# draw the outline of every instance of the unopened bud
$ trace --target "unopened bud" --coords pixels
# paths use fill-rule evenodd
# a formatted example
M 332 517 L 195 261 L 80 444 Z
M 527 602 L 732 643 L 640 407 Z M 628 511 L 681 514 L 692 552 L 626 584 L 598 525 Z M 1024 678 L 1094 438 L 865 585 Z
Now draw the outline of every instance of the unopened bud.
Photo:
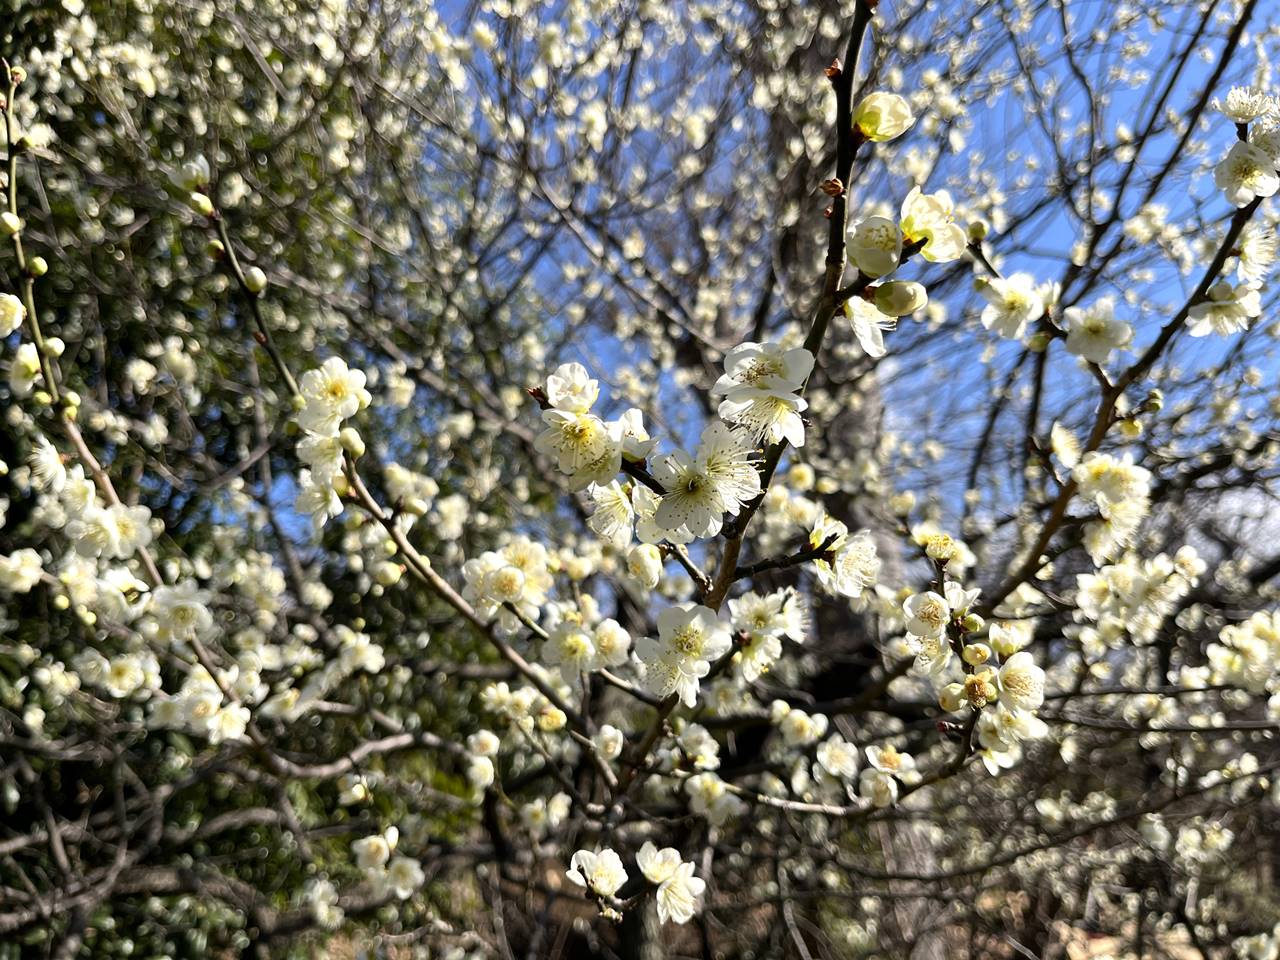
M 837 197 L 843 194 L 844 188 L 842 181 L 838 178 L 832 178 L 823 181 L 821 185 L 822 192 L 828 196 L 833 197 Z
M 992 654 L 990 647 L 983 643 L 967 644 L 962 651 L 962 657 L 966 663 L 972 666 L 979 666 L 985 663 L 991 658 Z
M 221 240 L 217 239 L 212 239 L 206 246 L 205 250 L 206 254 L 210 259 L 217 260 L 221 260 L 225 254 L 225 247 Z
M 376 566 L 374 572 L 374 579 L 384 587 L 394 586 L 402 577 L 404 569 L 401 565 L 388 561 L 384 561 Z
M 197 213 L 206 217 L 212 217 L 216 211 L 212 200 L 208 195 L 198 192 L 194 192 L 189 195 L 188 201 L 191 208 Z
M 257 294 L 263 291 L 267 285 L 267 278 L 264 272 L 258 267 L 251 267 L 245 273 L 245 286 L 252 293 Z
M 876 142 L 887 142 L 900 136 L 912 127 L 916 119 L 907 100 L 899 95 L 881 91 L 877 91 L 869 94 L 853 108 L 851 119 L 854 129 L 867 139 Z
M 0 216 L 0 232 L 2 232 L 7 236 L 14 236 L 22 231 L 24 224 L 21 218 L 11 211 L 5 211 Z
M 11 80 L 15 84 L 21 84 L 27 79 L 27 72 L 25 68 L 21 66 L 13 66 L 10 71 Z
M 1127 439 L 1133 440 L 1142 436 L 1144 431 L 1142 424 L 1136 419 L 1129 418 L 1120 421 L 1119 428 L 1121 435 Z
M 977 614 L 969 613 L 964 618 L 961 625 L 966 632 L 973 633 L 980 631 L 985 624 L 983 618 Z
M 891 281 L 878 285 L 875 294 L 875 304 L 879 310 L 889 316 L 899 317 L 909 315 L 924 307 L 928 302 L 927 293 L 923 285 L 913 281 Z
M 964 685 L 955 682 L 947 684 L 939 693 L 939 705 L 945 712 L 954 712 L 959 710 L 964 700 Z
M 357 458 L 363 456 L 366 450 L 365 444 L 358 431 L 351 427 L 344 427 L 339 434 L 339 439 L 342 446 L 352 457 Z
M 913 508 L 915 503 L 915 495 L 909 491 L 905 491 L 893 495 L 889 501 L 890 510 L 897 516 L 905 516 L 909 514 Z
M 1052 338 L 1047 334 L 1040 332 L 1031 336 L 1027 342 L 1027 346 L 1029 350 L 1035 353 L 1041 353 L 1047 348 Z
M 969 223 L 967 230 L 968 239 L 972 243 L 978 243 L 985 239 L 989 233 L 989 225 L 983 220 L 979 219 Z
M 35 256 L 28 262 L 28 271 L 31 276 L 36 278 L 44 276 L 48 271 L 48 264 L 44 257 L 39 256 Z

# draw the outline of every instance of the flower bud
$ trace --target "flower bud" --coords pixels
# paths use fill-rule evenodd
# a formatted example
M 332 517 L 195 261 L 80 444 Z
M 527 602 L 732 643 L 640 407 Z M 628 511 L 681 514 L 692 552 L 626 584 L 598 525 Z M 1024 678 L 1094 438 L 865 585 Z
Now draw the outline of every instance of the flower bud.
M 893 495 L 889 501 L 890 510 L 897 516 L 905 516 L 909 514 L 913 508 L 915 503 L 915 495 L 909 491 L 905 491 Z
M 921 284 L 913 281 L 889 281 L 878 286 L 875 291 L 875 304 L 880 311 L 888 316 L 901 317 L 912 313 L 924 307 L 928 302 L 927 292 Z
M 806 463 L 795 463 L 790 469 L 787 475 L 787 484 L 796 491 L 805 492 L 813 488 L 816 478 L 815 473 L 812 466 Z
M 206 246 L 205 251 L 207 256 L 213 260 L 221 260 L 225 254 L 225 247 L 221 240 L 213 239 Z
M 188 199 L 190 207 L 197 213 L 206 217 L 212 217 L 216 211 L 213 202 L 209 196 L 203 193 L 197 192 L 192 192 Z
M 50 337 L 45 340 L 46 352 L 50 355 L 56 358 L 61 357 L 65 351 L 66 345 L 64 341 L 58 337 Z
M 991 658 L 992 654 L 990 647 L 983 643 L 967 644 L 962 651 L 962 657 L 966 663 L 972 666 L 979 666 L 985 663 Z
M 656 587 L 661 575 L 663 564 L 660 549 L 654 544 L 639 544 L 631 548 L 627 556 L 627 569 L 629 574 L 649 589 Z
M 964 701 L 964 685 L 954 682 L 946 685 L 939 693 L 939 707 L 947 712 L 954 712 L 960 709 Z
M 37 278 L 44 276 L 48 271 L 48 262 L 41 256 L 34 256 L 28 263 L 28 272 L 32 277 Z
M 343 448 L 354 458 L 358 458 L 364 455 L 366 448 L 364 441 L 357 430 L 352 427 L 344 427 L 339 434 L 339 440 Z
M 374 580 L 386 588 L 397 584 L 403 575 L 404 569 L 401 565 L 388 561 L 383 561 L 374 567 Z
M 16 85 L 23 83 L 27 77 L 27 72 L 23 66 L 12 66 L 10 72 L 11 81 Z
M 624 736 L 621 730 L 609 724 L 603 724 L 593 739 L 601 756 L 607 760 L 616 759 L 621 753 L 624 743 Z
M 970 222 L 967 228 L 967 232 L 968 238 L 971 243 L 977 243 L 982 241 L 988 236 L 989 230 L 989 226 L 986 221 L 980 219 Z
M 267 285 L 267 278 L 264 272 L 259 268 L 255 266 L 248 269 L 245 273 L 245 286 L 252 293 L 257 294 L 263 291 Z
M 1144 431 L 1142 424 L 1136 419 L 1130 418 L 1120 421 L 1119 426 L 1120 433 L 1124 438 L 1132 440 L 1141 437 Z
M 1047 334 L 1041 332 L 1033 335 L 1027 342 L 1027 346 L 1030 351 L 1037 353 L 1043 352 L 1048 346 L 1052 338 Z
M 861 101 L 855 109 L 852 116 L 853 126 L 871 141 L 882 142 L 892 140 L 909 130 L 915 121 L 908 102 L 897 94 L 876 91 L 870 94 Z
M 962 628 L 967 632 L 972 633 L 980 631 L 986 623 L 981 616 L 973 613 L 968 613 L 962 620 Z
M 0 214 L 0 232 L 2 232 L 7 236 L 13 236 L 19 233 L 23 229 L 24 223 L 16 214 L 10 211 L 6 211 Z

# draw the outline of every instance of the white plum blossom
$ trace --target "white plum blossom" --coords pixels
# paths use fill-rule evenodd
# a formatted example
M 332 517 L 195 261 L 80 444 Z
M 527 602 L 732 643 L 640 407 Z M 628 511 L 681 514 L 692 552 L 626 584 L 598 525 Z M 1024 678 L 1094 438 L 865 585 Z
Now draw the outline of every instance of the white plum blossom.
M 1112 352 L 1128 345 L 1133 338 L 1133 329 L 1128 323 L 1114 316 L 1115 304 L 1113 299 L 1104 296 L 1087 309 L 1068 307 L 1063 312 L 1063 323 L 1067 333 L 1065 344 L 1067 351 L 1095 364 L 1104 364 L 1109 360 Z
M 1249 224 L 1242 233 L 1238 245 L 1237 275 L 1243 281 L 1253 284 L 1261 284 L 1265 279 L 1277 256 L 1277 236 L 1273 228 Z
M 156 625 L 159 637 L 166 640 L 188 641 L 197 638 L 212 628 L 213 616 L 207 605 L 210 595 L 199 588 L 193 580 L 184 580 L 173 586 L 161 585 L 152 592 L 148 612 Z
M 1228 201 L 1238 207 L 1245 207 L 1258 198 L 1271 197 L 1280 187 L 1280 179 L 1274 162 L 1264 151 L 1254 144 L 1238 141 L 1232 145 L 1226 157 L 1215 167 L 1215 183 L 1224 193 Z
M 371 395 L 365 387 L 366 377 L 362 371 L 349 368 L 341 357 L 330 357 L 318 368 L 305 372 L 298 383 L 303 405 L 296 416 L 299 426 L 308 433 L 324 436 L 336 436 L 343 421 L 354 416 L 371 402 Z
M 861 273 L 876 279 L 892 272 L 899 266 L 902 250 L 902 232 L 895 220 L 885 217 L 873 216 L 859 222 L 850 235 L 848 243 L 848 254 Z
M 858 769 L 858 751 L 853 745 L 837 734 L 823 741 L 818 746 L 815 753 L 819 766 L 830 776 L 847 781 L 852 780 Z
M 635 513 L 629 488 L 623 486 L 615 479 L 603 485 L 596 484 L 591 487 L 591 495 L 595 508 L 588 522 L 592 530 L 616 549 L 625 549 L 632 541 Z
M 1226 336 L 1248 330 L 1251 320 L 1259 316 L 1262 310 L 1259 289 L 1251 283 L 1233 285 L 1226 281 L 1219 281 L 1209 288 L 1207 299 L 1191 306 L 1186 317 L 1190 335 L 1194 337 L 1203 337 L 1211 333 Z
M 889 774 L 873 767 L 869 767 L 862 770 L 859 778 L 858 791 L 861 797 L 871 802 L 874 807 L 881 808 L 889 807 L 897 802 L 899 793 L 898 782 Z
M 545 388 L 547 399 L 552 408 L 571 413 L 584 413 L 590 410 L 599 396 L 599 382 L 590 377 L 585 367 L 577 363 L 567 363 L 558 367 L 555 372 L 547 377 Z
M 535 441 L 535 448 L 541 453 L 554 457 L 560 470 L 571 477 L 574 489 L 583 489 L 593 483 L 600 484 L 608 483 L 621 470 L 622 448 L 622 432 L 620 423 L 607 423 L 594 414 L 552 408 L 543 412 L 542 418 L 546 428 Z
M 398 829 L 392 825 L 383 834 L 376 834 L 353 841 L 351 847 L 358 868 L 365 871 L 383 868 L 389 861 L 398 841 Z
M 31 394 L 36 383 L 40 380 L 42 375 L 38 352 L 34 343 L 24 342 L 18 348 L 9 368 L 9 389 L 16 398 L 22 398 Z
M 951 618 L 952 612 L 946 598 L 933 591 L 927 591 L 907 598 L 903 605 L 907 629 L 912 635 L 921 639 L 936 640 L 942 636 Z
M 894 330 L 897 325 L 897 318 L 885 315 L 877 306 L 859 297 L 852 297 L 844 303 L 842 309 L 845 317 L 849 320 L 858 344 L 869 357 L 876 359 L 884 356 L 886 352 L 883 333 Z
M 814 365 L 814 356 L 804 347 L 785 349 L 778 344 L 746 342 L 735 347 L 725 356 L 725 372 L 712 387 L 711 395 L 723 397 L 717 413 L 725 421 L 743 426 L 753 437 L 773 443 L 784 439 L 794 446 L 803 446 L 804 426 L 799 414 L 808 406 L 798 394 Z
M 709 608 L 695 603 L 681 603 L 663 610 L 658 617 L 658 639 L 643 637 L 636 644 L 636 651 L 643 665 L 645 685 L 650 692 L 663 697 L 676 694 L 687 707 L 694 707 L 699 689 L 699 682 L 710 670 L 712 664 L 727 653 L 732 645 L 728 624 Z
M 407 900 L 422 886 L 427 878 L 419 860 L 404 856 L 398 856 L 393 858 L 387 866 L 385 877 L 388 888 L 399 900 Z
M 38 552 L 31 548 L 21 548 L 6 556 L 0 556 L 0 588 L 16 594 L 27 594 L 39 581 L 43 572 L 43 562 Z
M 612 897 L 628 879 L 628 875 L 618 854 L 612 849 L 607 848 L 597 851 L 579 850 L 572 856 L 566 876 L 572 882 L 589 890 L 599 896 Z
M 342 500 L 332 482 L 332 478 L 327 482 L 307 469 L 299 471 L 298 481 L 299 485 L 295 505 L 298 512 L 311 517 L 313 529 L 318 532 L 330 518 L 339 516 L 344 510 Z
M 911 243 L 923 242 L 920 254 L 929 261 L 942 263 L 958 260 L 963 254 L 969 240 L 964 230 L 954 222 L 954 204 L 948 192 L 942 191 L 932 194 L 925 194 L 917 187 L 912 189 L 904 201 L 901 211 L 900 226 L 906 241 Z
M 1253 87 L 1237 86 L 1229 90 L 1224 100 L 1215 99 L 1212 106 L 1236 124 L 1247 124 L 1275 113 L 1277 108 L 1276 100 L 1264 91 Z
M 0 338 L 7 337 L 20 327 L 25 320 L 26 310 L 20 299 L 10 293 L 0 293 Z
M 704 881 L 694 875 L 695 863 L 682 860 L 678 850 L 668 847 L 660 850 L 651 842 L 646 842 L 637 854 L 637 864 L 646 879 L 657 886 L 656 905 L 660 922 L 686 923 L 697 913 L 706 885 Z
M 1014 654 L 1002 664 L 998 673 L 998 683 L 1001 704 L 1011 711 L 1035 712 L 1044 701 L 1045 674 L 1027 651 L 1021 651 Z
M 581 624 L 565 621 L 552 628 L 543 646 L 543 659 L 549 664 L 559 666 L 566 680 L 572 679 L 581 673 L 590 671 L 596 659 L 596 648 L 589 633 Z
M 831 559 L 825 556 L 814 560 L 814 566 L 821 586 L 829 592 L 854 600 L 858 599 L 877 583 L 881 565 L 874 539 L 867 529 L 848 537 L 845 526 L 827 516 L 822 519 L 810 533 L 809 542 L 816 549 L 834 535 L 838 538 L 828 549 Z
M 873 769 L 905 781 L 910 782 L 916 779 L 916 764 L 914 758 L 910 755 L 899 751 L 891 744 L 882 745 L 869 745 L 865 750 L 868 762 Z
M 1033 276 L 1027 273 L 1018 272 L 1005 278 L 999 277 L 982 282 L 977 289 L 987 302 L 980 317 L 983 326 L 1008 339 L 1020 339 L 1024 334 L 1028 324 L 1040 318 L 1045 313 L 1045 299 Z
M 658 504 L 654 518 L 660 529 L 677 532 L 685 527 L 697 537 L 713 536 L 720 531 L 725 512 L 736 517 L 744 503 L 760 493 L 760 482 L 750 441 L 742 433 L 716 421 L 704 429 L 695 457 L 679 450 L 654 464 L 653 474 L 666 491 Z
M 746 802 L 729 790 L 725 782 L 715 772 L 707 771 L 688 778 L 685 782 L 685 789 L 690 799 L 690 808 L 693 813 L 704 816 L 712 826 L 721 826 L 733 818 L 741 815 L 747 807 Z

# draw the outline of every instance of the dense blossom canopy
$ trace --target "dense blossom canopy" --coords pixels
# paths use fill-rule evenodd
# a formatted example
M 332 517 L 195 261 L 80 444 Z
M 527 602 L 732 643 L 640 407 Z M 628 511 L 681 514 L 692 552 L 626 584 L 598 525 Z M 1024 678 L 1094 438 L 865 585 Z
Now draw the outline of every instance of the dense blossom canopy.
M 1262 0 L 1088 4 L 1051 0 L 637 0 L 322 0 L 40 0 L 9 5 L 0 26 L 0 189 L 0 940 L 43 957 L 307 956 L 365 948 L 386 956 L 1037 957 L 1189 955 L 1277 960 L 1280 712 L 1280 403 L 1272 273 L 1280 211 L 1280 13 Z

